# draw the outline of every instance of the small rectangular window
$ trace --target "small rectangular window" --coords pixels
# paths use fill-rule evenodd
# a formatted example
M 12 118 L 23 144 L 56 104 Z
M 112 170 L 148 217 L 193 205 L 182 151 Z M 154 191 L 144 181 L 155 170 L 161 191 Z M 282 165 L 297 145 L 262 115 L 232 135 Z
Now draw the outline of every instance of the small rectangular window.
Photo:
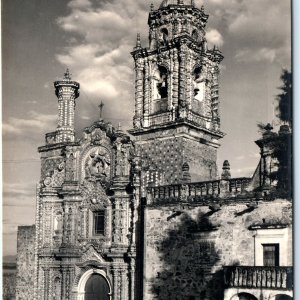
M 103 210 L 99 211 L 97 211 L 93 213 L 94 217 L 94 235 L 104 235 L 104 222 L 105 214 Z
M 264 266 L 279 266 L 279 244 L 262 244 L 263 248 L 263 260 Z

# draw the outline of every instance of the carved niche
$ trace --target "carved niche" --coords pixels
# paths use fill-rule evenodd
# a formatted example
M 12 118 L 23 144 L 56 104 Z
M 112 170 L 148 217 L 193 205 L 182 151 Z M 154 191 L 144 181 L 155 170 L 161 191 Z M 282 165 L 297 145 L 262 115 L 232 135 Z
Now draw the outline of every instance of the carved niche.
M 101 146 L 97 146 L 88 150 L 83 157 L 82 162 L 82 170 L 81 174 L 82 176 L 82 180 L 86 179 L 87 180 L 91 179 L 103 181 L 109 181 L 111 177 L 111 155 L 107 148 Z

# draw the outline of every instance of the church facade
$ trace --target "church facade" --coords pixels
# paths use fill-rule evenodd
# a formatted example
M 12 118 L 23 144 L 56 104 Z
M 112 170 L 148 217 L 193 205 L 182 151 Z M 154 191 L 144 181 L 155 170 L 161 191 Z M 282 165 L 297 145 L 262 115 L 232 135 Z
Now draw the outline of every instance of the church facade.
M 205 36 L 205 28 L 208 17 L 203 8 L 196 8 L 193 0 L 164 0 L 157 10 L 152 5 L 149 15 L 149 46 L 142 47 L 139 35 L 132 53 L 135 64 L 135 111 L 132 129 L 127 133 L 104 121 L 100 111 L 100 118 L 83 131 L 82 138 L 77 138 L 74 131 L 75 103 L 80 91 L 79 83 L 72 80 L 67 70 L 62 79 L 54 83 L 58 104 L 58 121 L 56 131 L 45 135 L 45 145 L 38 148 L 41 159 L 41 177 L 37 188 L 36 211 L 36 225 L 19 228 L 16 291 L 16 299 L 56 300 L 61 299 L 84 300 L 97 299 L 112 300 L 169 299 L 204 300 L 270 299 L 274 300 L 293 299 L 292 274 L 292 203 L 289 197 L 273 193 L 275 185 L 270 175 L 273 169 L 270 141 L 291 132 L 283 126 L 278 134 L 268 127 L 261 140 L 257 141 L 261 157 L 258 167 L 251 178 L 231 178 L 229 161 L 225 161 L 220 176 L 217 167 L 217 151 L 224 133 L 220 129 L 219 102 L 219 65 L 223 57 L 218 47 L 208 48 Z

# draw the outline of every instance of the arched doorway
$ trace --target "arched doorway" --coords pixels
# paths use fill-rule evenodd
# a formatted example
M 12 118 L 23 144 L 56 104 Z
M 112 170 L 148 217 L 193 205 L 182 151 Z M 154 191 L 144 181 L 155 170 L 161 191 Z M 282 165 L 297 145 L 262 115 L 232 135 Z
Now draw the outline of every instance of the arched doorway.
M 84 300 L 109 300 L 109 286 L 105 278 L 99 274 L 92 274 L 87 281 L 85 287 L 85 295 Z
M 98 269 L 90 269 L 83 274 L 80 278 L 78 284 L 77 290 L 78 300 L 111 300 L 112 294 L 112 290 L 110 281 L 105 271 Z

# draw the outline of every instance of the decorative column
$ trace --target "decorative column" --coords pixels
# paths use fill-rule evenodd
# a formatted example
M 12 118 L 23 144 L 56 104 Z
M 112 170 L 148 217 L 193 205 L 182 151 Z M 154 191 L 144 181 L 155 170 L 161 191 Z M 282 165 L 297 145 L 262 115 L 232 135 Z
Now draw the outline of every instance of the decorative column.
M 173 62 L 171 62 L 172 67 L 173 65 L 173 70 L 172 75 L 173 73 L 172 82 L 172 99 L 173 111 L 174 109 L 175 111 L 178 107 L 178 95 L 179 89 L 178 91 L 179 81 L 179 70 L 178 53 L 177 49 L 173 49 L 172 54 L 173 52 Z M 177 114 L 174 112 L 173 121 L 177 116 Z
M 117 268 L 114 267 L 113 270 L 113 300 L 118 300 L 120 299 L 119 295 L 118 284 L 118 278 L 119 276 Z
M 167 105 L 169 113 L 172 109 L 172 105 L 173 93 L 173 76 L 172 78 L 173 71 L 174 65 L 173 67 L 172 54 L 172 50 L 170 50 L 169 57 L 170 55 L 170 59 L 169 63 L 170 67 L 168 75 L 168 105 Z
M 44 269 L 44 300 L 48 300 L 49 298 L 48 299 L 49 295 L 49 282 L 50 278 L 49 273 L 50 272 L 49 269 Z
M 127 286 L 126 281 L 126 268 L 122 267 L 119 272 L 120 282 L 121 298 L 122 299 L 128 299 L 126 294 L 127 294 L 126 291 L 127 291 L 126 284 Z
M 187 55 L 186 46 L 184 43 L 181 47 L 179 54 L 180 59 L 179 64 L 179 114 L 180 118 L 186 118 L 186 109 L 187 105 L 186 96 L 186 61 Z
M 142 117 L 143 111 L 143 71 L 144 67 L 143 64 L 143 59 L 139 58 L 136 58 L 135 63 L 136 80 L 135 81 L 135 109 L 134 124 L 134 128 L 140 128 L 141 126 Z
M 214 70 L 212 77 L 212 86 L 211 90 L 212 104 L 212 118 L 213 126 L 215 130 L 219 130 L 220 128 L 219 106 L 219 83 L 218 85 L 219 79 L 219 67 L 215 65 Z
M 145 62 L 144 68 L 145 72 L 144 83 L 144 110 L 143 123 L 143 127 L 149 127 L 150 123 L 149 125 L 150 104 L 150 85 L 151 83 L 149 79 L 149 64 L 148 59 L 145 59 L 144 64 Z
M 67 69 L 63 79 L 54 83 L 55 93 L 58 99 L 58 124 L 56 132 L 56 142 L 60 143 L 61 142 L 74 142 L 75 138 L 74 122 L 75 106 L 75 99 L 79 97 L 79 91 L 80 85 L 76 82 L 71 80 L 70 74 L 68 69 Z
M 189 50 L 187 51 L 186 62 L 187 67 L 186 78 L 186 94 L 187 108 L 190 110 L 192 106 L 192 98 L 193 100 L 192 94 L 191 92 L 193 91 L 192 86 L 193 82 L 192 73 L 192 62 L 191 64 L 192 58 L 191 60 L 192 56 L 191 50 Z
M 129 271 L 130 278 L 130 295 L 129 299 L 131 300 L 134 300 L 135 295 L 134 290 L 135 292 L 135 258 L 131 257 L 130 264 L 130 273 Z

